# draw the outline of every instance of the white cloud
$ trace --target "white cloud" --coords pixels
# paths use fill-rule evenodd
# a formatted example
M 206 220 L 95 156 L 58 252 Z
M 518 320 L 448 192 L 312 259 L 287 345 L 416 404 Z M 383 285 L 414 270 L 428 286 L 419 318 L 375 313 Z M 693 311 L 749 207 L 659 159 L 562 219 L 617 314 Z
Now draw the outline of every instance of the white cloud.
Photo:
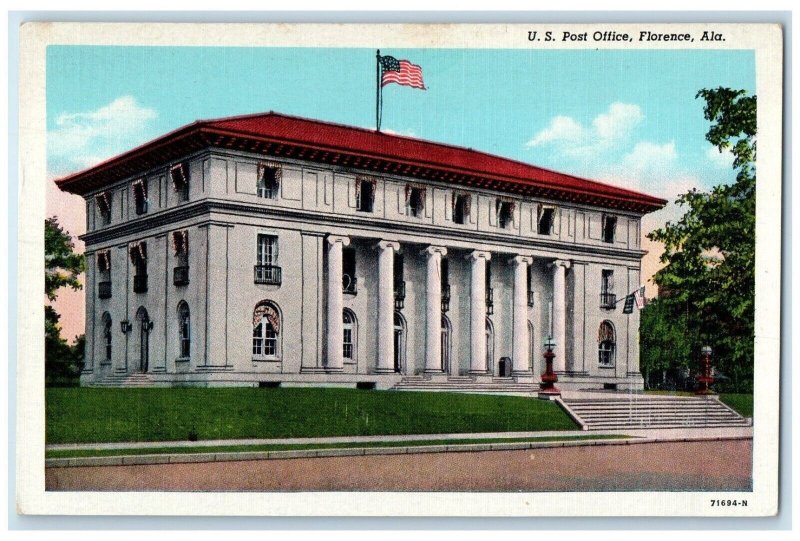
M 730 169 L 732 166 L 734 158 L 729 149 L 721 151 L 716 147 L 709 147 L 706 152 L 705 155 L 715 168 L 722 169 Z
M 644 118 L 639 105 L 616 102 L 611 104 L 608 112 L 597 116 L 592 122 L 596 134 L 602 139 L 612 141 L 627 137 L 642 121 Z
M 665 143 L 661 145 L 647 141 L 642 141 L 637 143 L 629 153 L 623 156 L 621 164 L 626 170 L 631 170 L 638 174 L 651 174 L 661 175 L 674 166 L 677 161 L 677 154 L 674 142 Z
M 581 143 L 587 139 L 587 130 L 576 121 L 570 117 L 564 116 L 556 116 L 551 121 L 549 126 L 541 131 L 528 142 L 527 146 L 535 146 L 554 141 Z
M 146 131 L 150 124 L 158 115 L 154 109 L 140 105 L 133 96 L 122 96 L 93 111 L 61 113 L 56 119 L 56 127 L 48 132 L 48 165 L 50 170 L 58 175 L 77 169 L 88 167 L 140 143 L 146 138 Z
M 526 147 L 538 147 L 544 145 L 551 145 L 559 152 L 564 155 L 575 158 L 592 159 L 600 153 L 616 146 L 628 139 L 644 118 L 641 109 L 638 105 L 615 102 L 609 106 L 608 111 L 600 114 L 593 119 L 590 126 L 586 126 L 570 116 L 557 116 L 552 118 L 548 126 L 541 130 L 526 143 Z

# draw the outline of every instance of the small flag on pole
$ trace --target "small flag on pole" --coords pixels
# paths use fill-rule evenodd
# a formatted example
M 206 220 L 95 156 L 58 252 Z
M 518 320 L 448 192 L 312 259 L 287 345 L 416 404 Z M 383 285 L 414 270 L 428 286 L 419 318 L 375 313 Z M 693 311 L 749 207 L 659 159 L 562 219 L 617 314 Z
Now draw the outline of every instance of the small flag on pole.
M 642 285 L 638 290 L 634 292 L 634 296 L 637 308 L 641 310 L 645 305 L 645 286 Z
M 382 69 L 381 86 L 393 83 L 420 89 L 425 90 L 421 67 L 406 60 L 399 60 L 391 56 L 380 56 L 379 61 Z
M 623 310 L 623 314 L 631 314 L 633 311 L 634 299 L 635 295 L 634 294 L 630 294 L 626 296 L 624 305 Z

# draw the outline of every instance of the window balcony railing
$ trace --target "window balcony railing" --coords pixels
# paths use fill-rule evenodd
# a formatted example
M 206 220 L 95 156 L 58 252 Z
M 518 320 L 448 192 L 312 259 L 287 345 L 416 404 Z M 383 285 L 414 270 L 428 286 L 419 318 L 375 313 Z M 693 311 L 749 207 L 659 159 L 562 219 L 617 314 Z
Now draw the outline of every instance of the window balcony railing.
M 147 292 L 148 288 L 148 276 L 146 273 L 141 275 L 135 275 L 133 279 L 133 289 L 135 293 L 143 293 Z
M 405 281 L 399 281 L 394 284 L 395 309 L 402 309 L 404 306 L 404 302 L 406 294 L 405 287 Z
M 357 294 L 357 279 L 355 276 L 351 276 L 347 274 L 343 274 L 342 281 L 343 293 L 353 294 Z
M 451 298 L 451 289 L 450 284 L 442 284 L 441 288 L 441 310 L 444 314 L 449 311 L 449 306 Z
M 256 265 L 254 268 L 254 282 L 258 284 L 280 285 L 282 282 L 282 276 L 281 267 L 270 265 Z
M 135 211 L 137 215 L 141 215 L 147 213 L 148 211 L 148 201 L 146 200 L 141 201 L 141 200 L 136 202 L 135 207 Z
M 534 291 L 530 290 L 528 291 L 527 292 L 527 303 L 529 307 L 533 307 L 535 302 L 535 296 Z
M 173 281 L 175 286 L 184 286 L 189 284 L 189 266 L 178 266 L 174 268 Z
M 486 315 L 493 315 L 493 306 L 494 308 L 493 299 L 493 288 L 486 288 Z
M 612 293 L 601 293 L 600 300 L 601 308 L 608 309 L 614 309 L 616 305 L 616 295 Z
M 112 297 L 112 285 L 111 281 L 102 281 L 98 283 L 98 297 L 101 299 L 108 299 Z

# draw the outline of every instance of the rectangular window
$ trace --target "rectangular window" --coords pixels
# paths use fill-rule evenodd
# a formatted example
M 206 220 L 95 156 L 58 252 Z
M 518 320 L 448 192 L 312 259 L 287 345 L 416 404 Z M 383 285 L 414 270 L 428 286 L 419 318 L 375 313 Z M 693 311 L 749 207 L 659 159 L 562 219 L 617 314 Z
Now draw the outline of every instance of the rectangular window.
M 263 164 L 259 164 L 258 169 L 257 192 L 258 197 L 270 199 L 277 199 L 279 194 L 280 174 L 280 168 Z
M 177 286 L 189 285 L 189 270 L 188 247 L 188 230 L 176 231 L 172 233 L 173 250 L 174 250 L 176 265 L 174 269 L 173 283 Z
M 421 217 L 424 209 L 425 195 L 425 191 L 423 188 L 413 187 L 407 187 L 406 207 L 408 216 Z
M 555 208 L 553 207 L 544 206 L 540 205 L 538 213 L 538 225 L 537 230 L 539 235 L 551 235 L 553 231 L 554 222 Z
M 277 236 L 263 234 L 259 234 L 257 241 L 257 265 L 275 265 L 277 262 L 278 249 Z
M 357 182 L 357 210 L 361 212 L 373 212 L 374 205 L 375 189 L 376 185 L 374 180 L 368 179 L 359 179 Z
M 613 270 L 603 269 L 601 277 L 601 307 L 606 308 L 614 308 L 616 305 L 616 297 L 614 293 L 614 283 Z
M 133 187 L 135 207 L 135 211 L 137 215 L 142 215 L 148 211 L 147 186 L 145 179 L 141 179 L 133 182 Z
M 103 225 L 108 225 L 111 223 L 112 205 L 112 192 L 105 191 L 95 196 L 96 201 Z
M 462 224 L 466 223 L 466 219 L 470 211 L 470 196 L 463 194 L 455 194 L 453 204 L 453 221 L 457 224 Z
M 97 267 L 99 276 L 98 285 L 98 295 L 100 299 L 106 299 L 111 298 L 112 294 L 110 250 L 105 250 L 97 252 Z
M 172 166 L 170 169 L 170 177 L 171 177 L 174 189 L 178 195 L 180 201 L 188 201 L 189 197 L 189 176 L 188 167 L 183 163 Z
M 603 229 L 602 233 L 603 237 L 603 241 L 607 243 L 615 243 L 615 235 L 617 222 L 617 218 L 612 216 L 604 215 L 603 218 Z
M 254 282 L 259 284 L 280 285 L 282 281 L 282 273 L 281 268 L 278 264 L 278 240 L 277 236 L 264 234 L 257 235 L 257 259 L 254 271 L 255 271 Z
M 357 289 L 356 276 L 356 252 L 354 248 L 347 247 L 343 249 L 342 258 L 342 268 L 343 292 L 348 293 L 356 293 Z
M 130 250 L 131 260 L 135 268 L 135 272 L 133 286 L 134 293 L 143 293 L 147 291 L 148 287 L 147 281 L 148 277 L 147 272 L 147 257 L 146 242 L 140 242 L 132 245 Z
M 498 226 L 501 228 L 507 228 L 513 223 L 514 204 L 513 202 L 498 200 L 496 202 L 496 207 L 498 219 Z

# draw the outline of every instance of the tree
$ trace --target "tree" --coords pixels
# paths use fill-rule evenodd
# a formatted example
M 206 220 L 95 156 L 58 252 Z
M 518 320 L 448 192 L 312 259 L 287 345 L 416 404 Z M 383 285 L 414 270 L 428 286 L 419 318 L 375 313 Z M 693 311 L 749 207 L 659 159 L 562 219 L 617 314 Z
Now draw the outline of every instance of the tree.
M 70 234 L 61 227 L 56 217 L 45 219 L 45 295 L 50 302 L 56 300 L 58 291 L 62 286 L 78 290 L 82 288 L 79 277 L 85 269 L 85 257 L 74 252 L 74 245 Z M 76 385 L 83 365 L 84 337 L 79 337 L 71 347 L 61 335 L 60 316 L 52 306 L 45 306 L 45 319 L 44 323 L 45 339 L 45 377 L 47 386 Z
M 54 301 L 57 297 L 56 293 L 58 289 L 65 286 L 77 290 L 83 288 L 78 277 L 85 269 L 84 255 L 75 253 L 72 238 L 58 223 L 58 219 L 54 216 L 45 220 L 45 294 L 50 301 Z
M 647 238 L 664 243 L 664 252 L 660 260 L 666 265 L 653 277 L 661 292 L 659 301 L 675 323 L 682 320 L 686 330 L 685 340 L 695 356 L 706 342 L 715 350 L 715 366 L 729 378 L 732 386 L 739 390 L 752 389 L 754 333 L 755 218 L 756 158 L 756 96 L 749 96 L 745 91 L 721 88 L 700 90 L 696 97 L 705 99 L 704 116 L 711 124 L 705 138 L 722 152 L 728 151 L 732 154 L 736 179 L 733 183 L 716 185 L 709 193 L 694 189 L 678 197 L 676 203 L 687 210 L 680 219 L 650 233 Z

